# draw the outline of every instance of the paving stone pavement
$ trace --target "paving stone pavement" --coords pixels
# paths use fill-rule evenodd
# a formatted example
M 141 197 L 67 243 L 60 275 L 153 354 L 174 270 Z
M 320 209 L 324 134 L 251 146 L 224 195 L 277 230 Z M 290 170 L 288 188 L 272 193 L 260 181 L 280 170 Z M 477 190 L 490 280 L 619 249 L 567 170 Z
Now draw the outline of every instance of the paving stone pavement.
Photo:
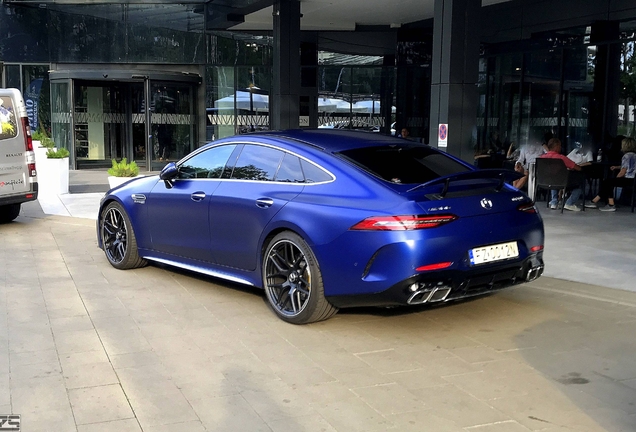
M 0 384 L 0 414 L 21 414 L 22 431 L 88 432 L 251 431 L 289 432 L 310 431 L 431 431 L 435 432 L 600 431 L 636 431 L 636 293 L 543 277 L 533 283 L 477 299 L 434 308 L 362 309 L 344 310 L 326 322 L 303 326 L 288 325 L 273 316 L 261 291 L 156 265 L 124 272 L 112 268 L 96 245 L 94 220 L 45 215 L 32 205 L 14 223 L 0 226 Z

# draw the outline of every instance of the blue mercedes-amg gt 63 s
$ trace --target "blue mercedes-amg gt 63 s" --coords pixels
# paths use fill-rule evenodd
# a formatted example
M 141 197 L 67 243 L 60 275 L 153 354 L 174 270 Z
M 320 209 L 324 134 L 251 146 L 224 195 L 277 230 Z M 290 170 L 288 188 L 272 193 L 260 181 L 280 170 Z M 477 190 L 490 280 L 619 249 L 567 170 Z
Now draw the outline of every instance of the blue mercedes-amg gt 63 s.
M 259 133 L 223 138 L 199 148 L 177 163 L 168 163 L 159 175 L 137 178 L 109 191 L 101 202 L 97 224 L 99 245 L 112 265 L 120 270 L 142 267 L 150 260 L 232 281 L 263 288 L 273 312 L 288 323 L 303 324 L 327 319 L 343 307 L 413 305 L 448 301 L 483 294 L 538 278 L 543 272 L 544 225 L 531 199 L 508 183 L 519 175 L 506 170 L 478 170 L 463 161 L 430 147 L 398 138 L 362 132 L 322 129 Z

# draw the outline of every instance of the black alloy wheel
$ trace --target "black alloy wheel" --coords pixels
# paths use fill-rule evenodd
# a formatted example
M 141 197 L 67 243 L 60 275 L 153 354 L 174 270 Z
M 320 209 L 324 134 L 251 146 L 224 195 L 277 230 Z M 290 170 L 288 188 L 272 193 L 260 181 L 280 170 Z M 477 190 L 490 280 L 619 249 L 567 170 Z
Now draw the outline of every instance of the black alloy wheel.
M 136 239 L 129 218 L 119 203 L 113 202 L 106 206 L 101 216 L 100 231 L 103 248 L 110 264 L 119 269 L 130 269 L 144 266 L 147 262 L 139 257 L 137 248 Z
M 324 320 L 334 315 L 337 311 L 325 298 L 320 269 L 311 250 L 304 240 L 294 233 L 290 232 L 283 232 L 273 238 L 266 250 L 263 266 L 263 281 L 269 304 L 280 318 L 290 323 L 301 324 Z

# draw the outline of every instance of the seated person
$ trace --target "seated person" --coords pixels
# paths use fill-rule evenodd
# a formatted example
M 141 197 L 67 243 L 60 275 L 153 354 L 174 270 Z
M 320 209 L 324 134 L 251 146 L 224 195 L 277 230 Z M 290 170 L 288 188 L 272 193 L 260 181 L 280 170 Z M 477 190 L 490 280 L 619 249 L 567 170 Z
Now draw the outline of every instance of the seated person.
M 540 135 L 536 135 L 526 144 L 521 147 L 518 160 L 516 161 L 514 170 L 525 175 L 523 177 L 513 182 L 513 186 L 521 190 L 526 184 L 528 180 L 529 170 L 530 164 L 534 163 L 537 157 L 541 156 L 544 152 Z
M 588 151 L 584 150 L 582 144 L 579 142 L 575 142 L 575 149 L 570 152 L 567 156 L 570 159 L 578 165 L 582 167 L 591 165 L 593 158 L 592 152 L 588 150 Z
M 551 138 L 547 145 L 548 152 L 541 156 L 541 158 L 550 158 L 563 160 L 568 170 L 576 171 L 575 175 L 570 175 L 567 188 L 565 189 L 572 189 L 571 194 L 564 204 L 564 208 L 571 211 L 582 211 L 576 204 L 582 193 L 581 185 L 583 184 L 584 176 L 581 172 L 581 167 L 566 156 L 561 153 L 561 141 L 557 138 Z M 551 195 L 550 207 L 556 210 L 558 203 L 558 190 L 552 190 Z
M 598 208 L 602 211 L 616 211 L 613 193 L 614 187 L 628 187 L 634 184 L 633 180 L 636 175 L 636 140 L 633 138 L 623 138 L 621 146 L 621 150 L 624 154 L 622 157 L 620 166 L 611 166 L 609 170 L 613 171 L 620 170 L 615 178 L 610 178 L 602 180 L 600 185 L 599 194 L 585 207 L 592 208 Z M 599 208 L 598 204 L 601 199 L 607 200 L 607 205 Z

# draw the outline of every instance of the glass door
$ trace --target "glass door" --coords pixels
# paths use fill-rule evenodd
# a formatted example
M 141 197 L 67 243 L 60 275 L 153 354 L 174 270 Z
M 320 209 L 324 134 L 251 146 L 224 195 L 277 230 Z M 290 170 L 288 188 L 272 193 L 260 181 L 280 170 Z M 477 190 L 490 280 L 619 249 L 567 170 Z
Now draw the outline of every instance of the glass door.
M 125 85 L 120 83 L 105 85 L 101 83 L 95 83 L 76 81 L 74 87 L 74 152 L 77 168 L 86 168 L 109 167 L 112 159 L 118 160 L 128 156 L 127 140 Z
M 71 84 L 70 80 L 51 81 L 51 129 L 50 133 L 51 137 L 58 148 L 64 148 L 71 151 L 72 145 L 72 111 L 70 102 L 70 92 Z M 69 163 L 74 166 L 73 154 Z
M 194 113 L 194 86 L 185 83 L 151 82 L 150 89 L 151 131 L 152 138 L 150 151 L 152 155 L 150 171 L 159 171 L 170 161 L 177 161 L 192 151 L 196 140 L 196 117 Z
M 142 170 L 147 170 L 147 149 L 146 138 L 147 134 L 146 129 L 146 108 L 144 82 L 140 83 L 131 83 L 129 92 L 130 96 L 130 118 L 128 122 L 130 126 L 130 139 L 132 143 L 132 158 Z

